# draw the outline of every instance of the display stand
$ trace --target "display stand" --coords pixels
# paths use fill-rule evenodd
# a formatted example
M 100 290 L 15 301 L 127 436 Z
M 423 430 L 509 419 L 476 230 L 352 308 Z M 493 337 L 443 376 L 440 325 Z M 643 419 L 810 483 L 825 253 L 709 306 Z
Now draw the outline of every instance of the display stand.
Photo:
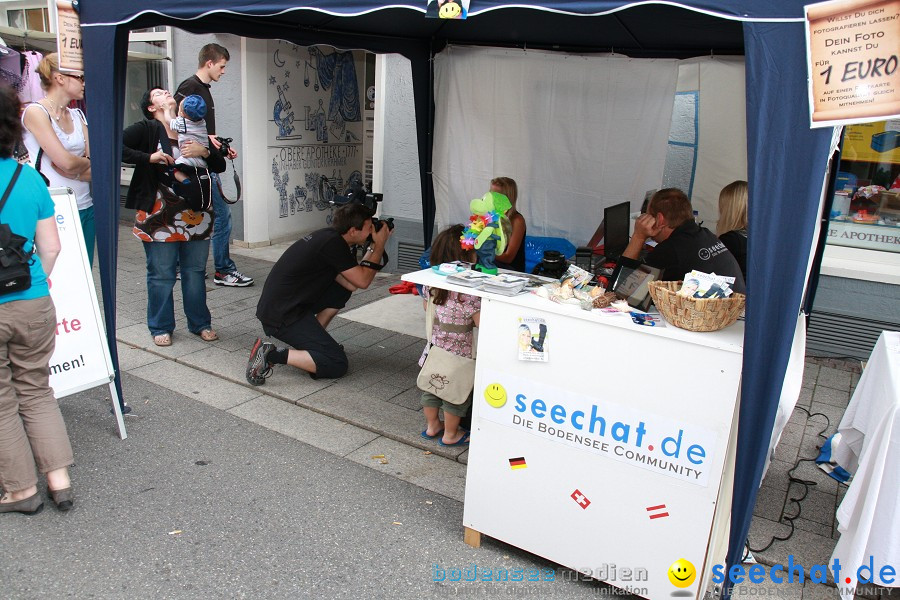
M 106 338 L 90 265 L 86 253 L 82 229 L 74 193 L 69 188 L 51 188 L 49 192 L 55 204 L 55 217 L 61 245 L 61 250 L 49 280 L 50 294 L 56 308 L 57 319 L 56 346 L 50 361 L 50 383 L 57 399 L 101 385 L 107 385 L 110 392 L 111 410 L 115 417 L 120 438 L 124 440 L 127 436 L 114 379 L 114 371 Z
M 447 284 L 444 278 L 427 269 L 404 276 L 403 280 L 482 296 L 478 351 L 464 511 L 465 541 L 477 547 L 482 533 L 649 599 L 680 595 L 701 598 L 713 564 L 724 564 L 730 511 L 738 392 L 742 364 L 743 322 L 714 333 L 693 333 L 669 325 L 643 326 L 626 315 L 606 315 L 575 306 L 556 304 L 532 294 L 505 297 Z M 679 558 L 691 562 L 697 573 L 688 585 L 674 587 L 667 573 Z M 539 351 L 527 349 L 529 335 L 536 342 L 542 325 L 546 332 Z

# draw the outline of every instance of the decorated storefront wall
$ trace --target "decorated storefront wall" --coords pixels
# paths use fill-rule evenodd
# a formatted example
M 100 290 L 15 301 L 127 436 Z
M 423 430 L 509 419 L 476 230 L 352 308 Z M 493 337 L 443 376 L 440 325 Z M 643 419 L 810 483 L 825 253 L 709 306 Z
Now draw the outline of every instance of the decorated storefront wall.
M 365 53 L 361 51 L 343 51 L 324 46 L 305 47 L 278 40 L 269 40 L 267 48 L 269 59 L 267 104 L 268 118 L 267 144 L 268 160 L 271 170 L 271 183 L 267 190 L 267 209 L 271 239 L 287 238 L 331 224 L 333 210 L 329 202 L 335 189 L 341 194 L 352 180 L 363 181 L 363 128 L 365 81 Z

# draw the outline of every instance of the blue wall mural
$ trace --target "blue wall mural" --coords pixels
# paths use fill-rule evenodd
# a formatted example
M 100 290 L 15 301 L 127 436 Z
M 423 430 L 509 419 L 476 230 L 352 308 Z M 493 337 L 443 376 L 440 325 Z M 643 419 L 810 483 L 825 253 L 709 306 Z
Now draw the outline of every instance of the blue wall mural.
M 361 90 L 365 56 L 362 52 L 341 51 L 323 47 L 302 47 L 282 41 L 269 41 L 271 57 L 268 79 L 270 108 L 269 148 L 274 192 L 278 196 L 278 219 L 303 218 L 302 222 L 285 226 L 311 229 L 331 223 L 332 209 L 329 201 L 335 190 L 343 191 L 352 177 L 361 179 L 363 157 L 362 138 L 363 119 Z

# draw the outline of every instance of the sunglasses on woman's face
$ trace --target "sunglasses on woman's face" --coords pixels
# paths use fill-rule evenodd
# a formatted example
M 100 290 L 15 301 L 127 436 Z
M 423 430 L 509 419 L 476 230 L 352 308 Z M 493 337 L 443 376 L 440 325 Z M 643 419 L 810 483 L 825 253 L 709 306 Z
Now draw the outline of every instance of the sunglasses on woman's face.
M 85 78 L 84 75 L 78 75 L 66 73 L 60 73 L 63 75 L 70 78 L 76 79 L 83 83 L 85 82 Z

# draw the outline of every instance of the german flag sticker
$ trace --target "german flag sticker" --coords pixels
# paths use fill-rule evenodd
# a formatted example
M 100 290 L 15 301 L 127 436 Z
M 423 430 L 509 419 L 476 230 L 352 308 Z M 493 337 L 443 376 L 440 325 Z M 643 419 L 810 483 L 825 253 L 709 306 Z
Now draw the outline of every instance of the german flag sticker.
M 516 458 L 510 458 L 509 463 L 512 470 L 522 469 L 527 468 L 527 465 L 524 457 L 520 457 Z

